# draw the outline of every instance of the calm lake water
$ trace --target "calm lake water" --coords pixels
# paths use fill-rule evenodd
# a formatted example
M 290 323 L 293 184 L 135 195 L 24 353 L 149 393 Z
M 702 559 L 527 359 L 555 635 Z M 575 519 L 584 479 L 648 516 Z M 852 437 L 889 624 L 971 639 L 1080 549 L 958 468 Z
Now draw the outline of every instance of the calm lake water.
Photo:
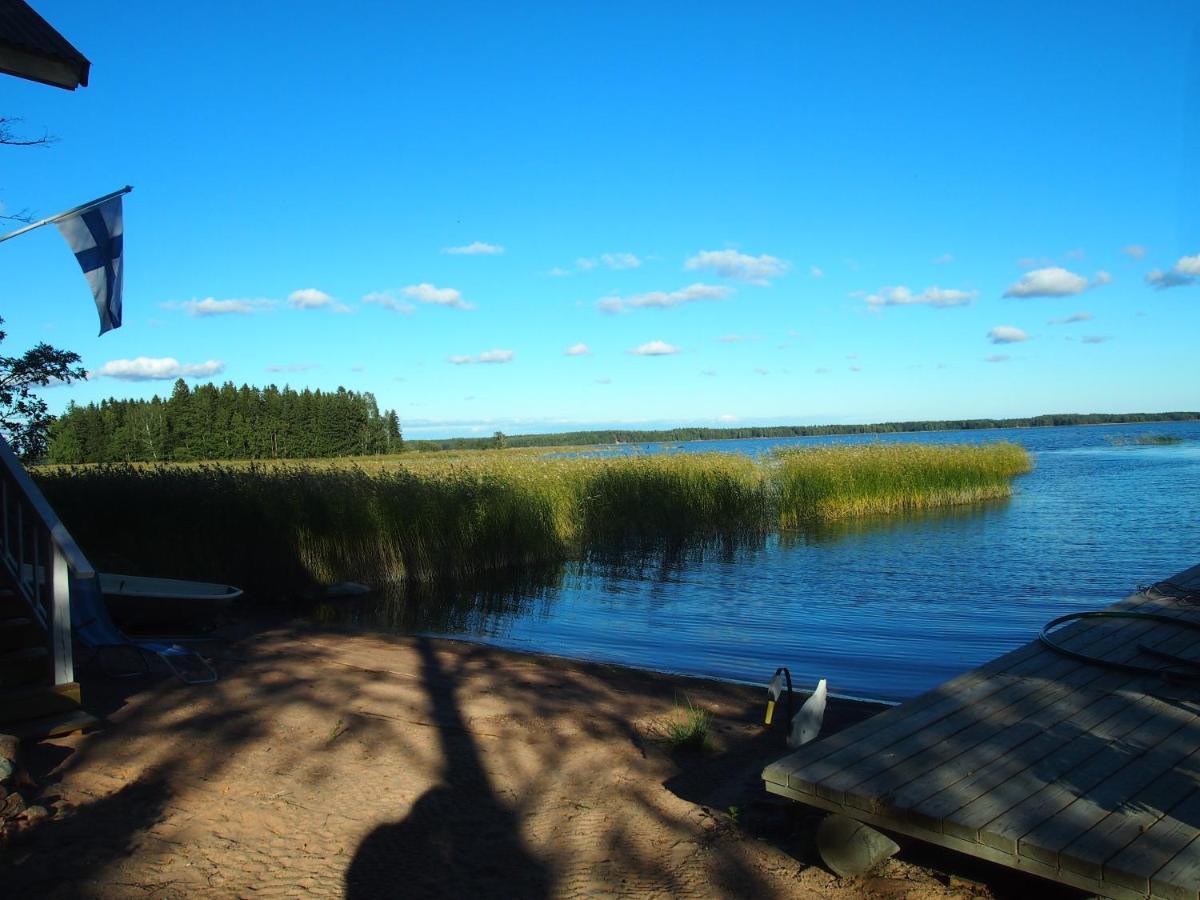
M 909 517 L 861 522 L 816 533 L 774 535 L 737 546 L 699 548 L 682 554 L 658 554 L 634 563 L 577 562 L 529 577 L 528 583 L 469 594 L 376 598 L 338 613 L 362 626 L 474 639 L 498 646 L 699 676 L 765 683 L 778 665 L 788 665 L 800 689 L 825 676 L 834 693 L 891 700 L 905 700 L 1034 638 L 1045 621 L 1064 613 L 1100 608 L 1145 585 L 1200 563 L 1200 422 L 1166 424 L 999 430 L 811 439 L 722 441 L 618 448 L 620 452 L 723 452 L 761 454 L 779 446 L 868 442 L 979 443 L 1010 439 L 1032 453 L 1036 469 L 1016 481 L 1012 499 Z M 1137 445 L 1137 436 L 1160 433 L 1186 439 L 1175 445 Z

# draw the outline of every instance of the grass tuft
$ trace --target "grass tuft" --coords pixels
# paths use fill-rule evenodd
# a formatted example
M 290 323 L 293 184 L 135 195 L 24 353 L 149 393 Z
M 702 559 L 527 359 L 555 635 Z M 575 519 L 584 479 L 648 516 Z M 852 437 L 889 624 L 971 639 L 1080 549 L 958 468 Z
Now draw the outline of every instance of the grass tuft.
M 676 716 L 665 724 L 664 740 L 672 753 L 702 753 L 709 747 L 709 732 L 712 716 L 708 711 L 693 705 L 691 699 L 687 698 L 686 707 L 680 707 L 676 712 Z

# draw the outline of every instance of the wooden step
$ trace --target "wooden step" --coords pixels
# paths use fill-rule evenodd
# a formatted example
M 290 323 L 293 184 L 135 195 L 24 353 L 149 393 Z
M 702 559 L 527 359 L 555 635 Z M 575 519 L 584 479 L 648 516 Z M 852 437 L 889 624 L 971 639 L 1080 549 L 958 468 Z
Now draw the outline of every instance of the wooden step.
M 40 627 L 30 618 L 22 616 L 8 618 L 0 618 L 0 652 L 45 644 L 45 638 Z
M 34 646 L 0 652 L 0 688 L 28 684 L 49 679 L 50 671 L 50 659 L 48 649 L 44 646 Z
M 58 737 L 80 731 L 99 724 L 101 720 L 82 709 L 76 709 L 69 711 L 43 717 L 5 724 L 5 730 L 22 740 L 41 740 Z
M 30 608 L 22 599 L 15 597 L 8 597 L 10 598 L 0 599 L 0 618 L 9 618 L 21 616 L 27 616 L 31 614 Z
M 81 706 L 81 693 L 79 683 L 74 682 L 60 685 L 28 685 L 4 688 L 0 688 L 0 723 L 5 725 L 4 731 L 10 734 L 9 723 L 62 715 L 78 711 Z

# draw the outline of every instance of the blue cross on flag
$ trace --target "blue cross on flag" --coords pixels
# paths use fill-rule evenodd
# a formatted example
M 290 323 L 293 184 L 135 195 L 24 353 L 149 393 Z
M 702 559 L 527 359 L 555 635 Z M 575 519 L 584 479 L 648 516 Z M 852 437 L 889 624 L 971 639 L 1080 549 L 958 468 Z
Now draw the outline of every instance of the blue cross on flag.
M 119 195 L 103 203 L 56 222 L 58 228 L 74 253 L 92 290 L 100 320 L 100 335 L 122 325 L 123 248 L 122 199 Z

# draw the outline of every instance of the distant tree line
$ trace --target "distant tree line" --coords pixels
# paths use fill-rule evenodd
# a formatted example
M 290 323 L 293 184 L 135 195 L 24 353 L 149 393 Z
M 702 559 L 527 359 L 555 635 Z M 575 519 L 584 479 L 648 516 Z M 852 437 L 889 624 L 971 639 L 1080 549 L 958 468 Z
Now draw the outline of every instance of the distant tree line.
M 1200 420 L 1200 412 L 1165 412 L 1161 413 L 1099 414 L 1051 414 L 1025 418 L 916 421 L 845 425 L 813 425 L 719 428 L 680 428 L 654 431 L 617 429 L 529 435 L 506 435 L 498 431 L 491 437 L 408 441 L 407 448 L 415 450 L 466 449 L 491 449 L 503 447 L 577 446 L 622 443 L 648 443 L 668 441 L 725 440 L 748 438 L 774 438 L 1011 428 L 1025 428 Z
M 326 457 L 396 453 L 404 448 L 399 420 L 394 410 L 381 412 L 373 395 L 341 389 L 329 392 L 285 388 L 203 384 L 191 389 L 179 378 L 169 398 L 154 397 L 148 400 L 110 399 L 82 406 L 73 404 L 51 425 L 47 461 L 61 464 L 133 461 L 172 461 Z

